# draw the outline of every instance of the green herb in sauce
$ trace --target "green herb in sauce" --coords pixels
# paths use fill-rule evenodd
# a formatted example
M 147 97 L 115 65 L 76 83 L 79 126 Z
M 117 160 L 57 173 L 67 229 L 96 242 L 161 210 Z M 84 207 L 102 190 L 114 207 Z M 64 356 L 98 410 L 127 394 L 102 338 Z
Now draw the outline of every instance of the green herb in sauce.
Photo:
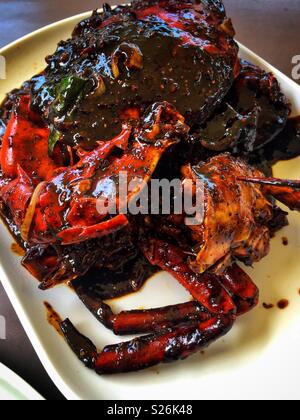
M 51 107 L 51 111 L 58 116 L 63 116 L 71 111 L 74 106 L 82 97 L 84 88 L 87 82 L 87 80 L 81 78 L 76 76 L 70 76 L 62 79 L 60 85 L 58 86 L 56 98 Z
M 76 76 L 69 76 L 63 78 L 56 91 L 56 97 L 50 108 L 50 113 L 58 117 L 70 117 L 75 105 L 80 101 L 83 96 L 84 89 L 88 81 Z M 52 155 L 55 146 L 61 137 L 61 133 L 52 125 L 48 145 L 49 155 Z
M 54 128 L 56 127 L 52 126 L 48 142 L 48 152 L 50 156 L 52 155 L 55 147 L 57 143 L 60 139 L 61 135 L 59 131 Z

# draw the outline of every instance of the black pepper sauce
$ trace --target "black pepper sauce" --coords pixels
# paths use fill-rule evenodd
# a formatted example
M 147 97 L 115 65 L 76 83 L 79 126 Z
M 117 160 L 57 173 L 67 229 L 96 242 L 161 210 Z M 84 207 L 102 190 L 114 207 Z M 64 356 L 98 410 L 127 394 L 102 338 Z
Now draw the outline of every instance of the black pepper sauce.
M 274 308 L 274 304 L 263 303 L 263 305 L 264 309 L 269 310 Z
M 290 160 L 299 157 L 300 153 L 300 116 L 297 117 L 289 118 L 282 132 L 271 142 L 262 148 L 258 150 L 249 157 L 249 162 L 260 169 L 267 176 L 272 176 L 273 172 L 272 168 L 277 162 Z
M 103 269 L 99 270 L 95 268 L 91 270 L 84 276 L 72 282 L 72 286 L 79 297 L 80 298 L 87 293 L 91 296 L 94 295 L 96 299 L 109 300 L 125 296 L 132 293 L 136 292 L 141 289 L 147 280 L 158 271 L 155 267 L 150 266 L 143 256 L 140 255 L 130 260 L 116 270 Z
M 89 149 L 94 148 L 96 141 L 110 139 L 120 133 L 124 116 L 130 108 L 134 110 L 133 115 L 138 116 L 150 105 L 156 102 L 167 101 L 176 106 L 179 112 L 186 116 L 188 124 L 205 120 L 212 110 L 226 94 L 233 79 L 233 59 L 236 55 L 237 47 L 228 41 L 231 51 L 231 55 L 218 50 L 218 42 L 223 45 L 225 33 L 221 33 L 211 26 L 192 21 L 193 16 L 185 15 L 182 25 L 173 21 L 168 23 L 159 17 L 151 15 L 139 20 L 132 15 L 118 16 L 108 24 L 92 31 L 87 30 L 84 36 L 74 38 L 66 43 L 62 43 L 55 54 L 49 60 L 49 67 L 44 73 L 33 80 L 32 89 L 34 107 L 43 112 L 47 109 L 53 90 L 53 85 L 59 82 L 63 76 L 71 73 L 87 79 L 92 86 L 90 94 L 84 96 L 72 114 L 71 121 L 61 122 L 59 128 L 64 136 L 64 141 L 71 145 L 79 145 Z M 128 67 L 125 59 L 137 50 L 141 60 L 138 68 Z M 67 53 L 70 60 L 66 63 L 61 63 L 62 57 L 65 61 Z M 214 47 L 214 54 L 209 54 L 209 47 Z
M 245 116 L 250 111 L 255 111 L 256 115 L 256 134 L 254 143 L 252 145 L 252 150 L 258 149 L 268 143 L 273 141 L 281 132 L 285 126 L 290 113 L 290 105 L 285 96 L 282 92 L 276 78 L 271 74 L 266 72 L 260 68 L 241 59 L 241 73 L 235 81 L 226 99 L 231 106 L 238 112 Z
M 300 154 L 300 116 L 289 119 L 285 127 L 282 132 L 278 135 L 276 139 L 268 145 L 260 152 L 261 158 L 273 164 L 283 160 L 289 160 L 298 157 Z
M 182 42 L 183 29 L 170 26 L 160 18 L 152 17 L 146 22 L 140 22 L 131 17 L 116 19 L 114 24 L 103 29 L 101 52 L 93 45 L 95 34 L 90 33 L 75 52 L 78 37 L 72 41 L 60 44 L 56 56 L 49 60 L 49 69 L 32 80 L 33 106 L 43 109 L 53 98 L 50 86 L 60 79 L 64 71 L 60 72 L 62 61 L 57 57 L 60 56 L 65 64 L 65 74 L 69 72 L 68 61 L 71 56 L 72 72 L 86 77 L 97 74 L 105 80 L 106 91 L 97 97 L 97 89 L 85 97 L 72 116 L 73 122 L 64 133 L 64 138 L 67 143 L 92 148 L 97 140 L 110 138 L 119 133 L 122 123 L 122 117 L 129 108 L 134 109 L 138 103 L 139 108 L 136 112 L 136 116 L 154 101 L 167 100 L 172 103 L 192 121 L 192 117 L 196 112 L 198 121 L 205 115 L 204 109 L 212 107 L 216 100 L 222 99 L 223 93 L 231 83 L 232 71 L 229 60 L 208 54 L 197 45 Z M 120 58 L 120 77 L 116 79 L 112 73 L 111 58 L 114 51 L 122 41 L 136 45 L 142 53 L 143 69 L 128 70 Z M 108 279 L 107 284 L 113 285 L 107 289 L 111 295 L 127 293 L 133 290 L 128 288 L 129 275 L 124 277 L 124 284 L 117 287 Z M 198 31 L 204 41 L 215 35 L 213 30 L 200 25 L 192 29 Z M 292 125 L 291 142 L 299 140 L 299 119 L 290 120 Z M 0 137 L 4 130 L 5 120 L 0 121 Z M 9 216 L 5 216 L 10 228 L 14 232 Z M 115 277 L 115 273 L 111 272 L 108 276 Z M 298 157 L 300 149 L 296 148 Z M 103 273 L 97 272 L 100 278 Z M 295 132 L 294 127 L 298 127 Z
M 286 299 L 282 299 L 277 303 L 277 307 L 282 310 L 286 309 L 289 305 L 289 301 Z
M 47 319 L 48 323 L 54 328 L 59 335 L 63 336 L 60 326 L 62 322 L 62 320 L 60 316 L 48 302 L 44 302 L 44 305 L 46 309 Z

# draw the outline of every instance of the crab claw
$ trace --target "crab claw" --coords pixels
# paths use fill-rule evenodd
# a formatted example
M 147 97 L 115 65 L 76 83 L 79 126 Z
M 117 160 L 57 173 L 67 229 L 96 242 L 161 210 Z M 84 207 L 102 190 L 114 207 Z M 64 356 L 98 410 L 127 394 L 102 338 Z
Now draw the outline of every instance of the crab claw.
M 6 203 L 10 210 L 15 224 L 20 225 L 25 217 L 27 207 L 33 193 L 34 189 L 33 183 L 29 177 L 23 169 L 18 165 L 16 169 L 17 177 L 12 181 L 5 185 L 1 189 L 1 195 L 4 202 Z
M 172 145 L 177 144 L 189 129 L 184 123 L 183 117 L 172 107 L 167 103 L 158 103 L 153 105 L 139 127 L 124 126 L 120 135 L 108 142 L 98 142 L 98 146 L 93 151 L 80 153 L 81 160 L 75 165 L 57 170 L 49 181 L 41 186 L 34 198 L 34 213 L 30 213 L 31 217 L 26 218 L 26 231 L 28 235 L 28 242 L 35 244 L 42 243 L 68 245 L 83 242 L 108 235 L 115 232 L 128 224 L 128 219 L 123 215 L 127 213 L 127 207 L 139 195 L 151 178 L 162 156 Z M 125 193 L 121 193 L 123 184 L 126 188 Z M 108 215 L 120 215 L 112 218 Z
M 295 210 L 300 212 L 300 181 L 296 180 L 285 180 L 274 178 L 267 178 L 263 179 L 255 178 L 242 178 L 241 181 L 262 185 L 265 193 L 272 196 L 276 199 L 281 202 L 285 205 L 291 210 Z
M 57 238 L 61 239 L 61 245 L 69 245 L 78 243 L 101 237 L 110 235 L 114 233 L 128 225 L 128 218 L 124 215 L 118 215 L 118 216 L 98 224 L 91 226 L 87 226 L 81 227 L 79 226 L 67 229 L 57 234 Z
M 141 247 L 144 254 L 151 264 L 158 267 L 174 276 L 178 282 L 190 292 L 194 299 L 206 308 L 212 314 L 231 314 L 236 312 L 236 307 L 233 301 L 229 295 L 221 285 L 218 280 L 218 276 L 212 273 L 206 273 L 201 275 L 194 273 L 188 264 L 186 255 L 180 248 L 159 240 L 151 240 L 149 244 L 143 244 Z
M 255 308 L 257 306 L 259 299 L 259 290 L 250 277 L 237 264 L 233 264 L 232 266 L 227 268 L 224 274 L 219 276 L 219 280 L 223 287 L 227 290 L 229 294 L 232 298 L 237 307 L 237 316 L 241 316 Z
M 48 156 L 48 142 L 50 131 L 41 121 L 39 116 L 30 110 L 30 96 L 21 96 L 17 105 L 13 112 L 4 135 L 1 150 L 1 167 L 3 176 L 14 180 L 18 175 L 18 166 L 21 166 L 23 170 L 27 173 L 30 178 L 37 179 L 37 181 L 49 179 L 55 170 L 63 164 L 61 157 L 59 153 L 54 153 L 53 159 Z
M 43 123 L 38 114 L 34 113 L 30 108 L 30 97 L 26 95 L 20 97 L 13 111 L 4 134 L 1 149 L 1 157 L 0 161 L 3 178 L 3 182 L 0 191 L 2 200 L 7 206 L 18 229 L 24 224 L 26 226 L 25 220 L 31 209 L 29 204 L 36 190 L 43 180 L 50 179 L 53 173 L 63 164 L 62 156 L 58 145 L 51 159 L 48 155 L 48 142 L 50 131 Z
M 230 313 L 234 315 L 240 316 L 248 312 L 257 305 L 259 297 L 259 290 L 248 275 L 236 263 L 229 267 L 221 274 L 215 274 L 208 272 L 200 275 L 193 272 L 187 261 L 187 256 L 178 247 L 155 239 L 149 246 L 142 244 L 142 251 L 151 264 L 156 265 L 163 270 L 168 272 L 172 275 L 189 291 L 196 301 L 212 314 L 226 314 Z

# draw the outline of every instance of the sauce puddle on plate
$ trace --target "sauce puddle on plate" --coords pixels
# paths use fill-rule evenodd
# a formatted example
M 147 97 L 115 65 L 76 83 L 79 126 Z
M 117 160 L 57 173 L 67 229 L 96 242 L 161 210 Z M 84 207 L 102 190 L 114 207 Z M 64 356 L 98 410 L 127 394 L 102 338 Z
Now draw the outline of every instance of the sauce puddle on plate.
M 289 301 L 286 299 L 282 299 L 277 303 L 277 307 L 282 310 L 286 309 L 289 305 Z
M 25 255 L 25 251 L 17 242 L 13 242 L 11 246 L 11 251 L 15 254 L 21 257 L 23 257 Z
M 59 315 L 48 302 L 44 302 L 44 305 L 46 309 L 47 315 L 47 320 L 49 324 L 50 325 L 56 330 L 59 335 L 63 337 L 63 334 L 61 330 L 60 325 L 62 322 L 63 321 Z

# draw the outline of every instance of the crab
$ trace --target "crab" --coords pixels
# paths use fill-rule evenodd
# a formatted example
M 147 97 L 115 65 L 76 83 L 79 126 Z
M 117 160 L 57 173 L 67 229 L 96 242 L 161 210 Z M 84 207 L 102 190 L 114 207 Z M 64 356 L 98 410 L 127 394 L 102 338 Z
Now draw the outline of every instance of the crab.
M 245 314 L 257 305 L 259 297 L 258 289 L 251 279 L 237 263 L 238 260 L 249 266 L 268 255 L 271 235 L 286 224 L 286 213 L 279 209 L 271 200 L 271 196 L 281 201 L 291 209 L 300 211 L 300 182 L 296 181 L 267 178 L 261 172 L 229 154 L 223 154 L 202 163 L 195 167 L 183 167 L 183 183 L 188 179 L 201 179 L 204 184 L 205 210 L 203 223 L 188 228 L 192 230 L 190 247 L 181 248 L 170 238 L 166 240 L 160 224 L 160 230 L 153 236 L 153 225 L 149 236 L 144 231 L 140 242 L 140 249 L 151 264 L 169 273 L 190 292 L 194 300 L 184 304 L 148 310 L 130 311 L 114 314 L 110 308 L 100 297 L 96 298 L 92 291 L 79 284 L 74 288 L 85 305 L 101 323 L 118 335 L 139 334 L 152 333 L 133 340 L 104 348 L 102 352 L 98 353 L 95 346 L 77 330 L 68 318 L 61 325 L 62 330 L 72 349 L 83 363 L 100 374 L 120 373 L 143 369 L 159 364 L 185 358 L 228 333 L 237 317 Z
M 180 121 L 192 126 L 205 121 L 226 95 L 239 71 L 238 48 L 233 38 L 234 32 L 222 5 L 212 2 L 185 1 L 181 3 L 170 1 L 138 1 L 129 6 L 112 9 L 105 4 L 103 13 L 96 12 L 76 27 L 70 40 L 60 43 L 56 52 L 47 58 L 48 67 L 17 90 L 8 95 L 1 112 L 2 123 L 1 196 L 4 208 L 3 215 L 26 249 L 25 266 L 43 282 L 41 287 L 46 288 L 85 274 L 94 263 L 102 259 L 93 249 L 97 248 L 97 241 L 105 237 L 107 243 L 104 254 L 126 241 L 132 243 L 132 233 L 127 219 L 122 213 L 107 219 L 96 210 L 95 203 L 100 193 L 92 190 L 105 184 L 105 179 L 112 178 L 123 168 L 134 167 L 129 178 L 138 175 L 135 171 L 142 170 L 145 181 L 149 180 L 162 157 L 178 140 L 177 132 L 174 139 L 166 139 L 161 148 L 141 146 L 138 139 L 135 143 L 131 139 L 139 137 L 138 128 L 150 123 L 157 104 L 174 110 Z M 154 125 L 152 143 L 158 135 L 159 124 Z M 111 167 L 103 171 L 99 159 Z M 80 181 L 73 182 L 79 173 Z M 180 64 L 185 61 L 185 70 Z M 98 177 L 94 185 L 89 184 Z
M 239 70 L 238 47 L 233 38 L 234 32 L 221 4 L 214 2 L 161 0 L 157 1 L 134 1 L 132 5 L 113 9 L 105 5 L 103 14 L 95 13 L 76 27 L 70 40 L 60 43 L 56 52 L 47 58 L 48 66 L 44 72 L 31 80 L 32 105 L 62 137 L 63 141 L 73 146 L 79 146 L 92 150 L 99 139 L 108 140 L 119 134 L 124 120 L 140 118 L 148 107 L 157 102 L 166 101 L 175 107 L 189 126 L 204 122 L 227 94 Z M 64 96 L 63 102 L 57 99 Z
M 170 105 L 166 103 L 154 104 L 147 115 L 136 126 L 124 125 L 121 134 L 110 141 L 104 142 L 99 141 L 97 147 L 92 151 L 80 151 L 80 159 L 76 164 L 65 167 L 60 166 L 61 162 L 55 160 L 57 148 L 52 159 L 47 154 L 49 129 L 42 124 L 37 115 L 29 110 L 29 97 L 22 96 L 10 119 L 2 144 L 2 166 L 3 185 L 1 189 L 1 196 L 12 217 L 15 228 L 19 231 L 22 241 L 27 244 L 28 252 L 24 260 L 27 267 L 34 273 L 38 274 L 35 268 L 38 264 L 46 266 L 42 273 L 48 269 L 48 273 L 40 287 L 44 289 L 54 286 L 60 281 L 72 280 L 92 267 L 101 255 L 101 251 L 88 255 L 89 262 L 85 265 L 83 271 L 69 270 L 65 263 L 49 253 L 59 246 L 70 252 L 70 247 L 84 243 L 87 248 L 91 241 L 118 235 L 118 231 L 128 231 L 129 225 L 128 217 L 121 212 L 125 204 L 125 214 L 129 203 L 151 178 L 161 157 L 168 148 L 177 143 L 187 134 L 188 128 L 182 116 Z M 136 179 L 143 180 L 124 198 L 117 197 L 115 216 L 112 216 L 112 210 L 105 205 L 115 198 L 116 190 L 113 186 L 118 182 L 119 175 L 126 170 L 126 181 L 128 185 Z M 49 258 L 56 271 L 49 274 Z M 97 211 L 100 199 L 103 204 L 103 211 Z M 31 159 L 26 159 L 30 149 Z M 82 251 L 78 257 L 82 258 Z
M 77 25 L 70 39 L 59 44 L 55 53 L 47 58 L 48 67 L 6 98 L 0 111 L 1 163 L 0 190 L 0 210 L 11 231 L 27 252 L 22 263 L 40 282 L 40 288 L 44 290 L 70 281 L 78 296 L 97 319 L 117 335 L 148 334 L 131 341 L 107 347 L 101 352 L 66 319 L 60 326 L 70 346 L 84 364 L 101 374 L 135 371 L 164 362 L 182 359 L 207 346 L 230 331 L 237 317 L 245 314 L 257 305 L 260 291 L 239 264 L 251 265 L 268 255 L 271 236 L 287 223 L 286 214 L 274 204 L 273 197 L 293 209 L 300 210 L 300 185 L 298 181 L 273 179 L 269 164 L 266 172 L 257 169 L 273 144 L 294 144 L 295 136 L 288 120 L 290 107 L 274 76 L 238 58 L 238 47 L 234 39 L 234 30 L 221 1 L 207 0 L 138 0 L 129 5 L 112 9 L 105 4 L 103 13 L 95 11 L 92 16 Z M 160 179 L 180 177 L 183 186 L 189 182 L 192 195 L 196 193 L 199 179 L 204 187 L 204 219 L 195 225 L 186 224 L 186 214 L 147 216 L 128 214 L 127 209 L 154 177 Z M 163 308 L 128 311 L 116 315 L 105 301 L 140 289 L 150 274 L 160 269 L 168 272 L 192 295 L 192 301 Z M 115 189 L 124 173 L 127 187 L 138 178 L 142 181 L 124 195 Z M 289 140 L 282 140 L 288 130 Z

